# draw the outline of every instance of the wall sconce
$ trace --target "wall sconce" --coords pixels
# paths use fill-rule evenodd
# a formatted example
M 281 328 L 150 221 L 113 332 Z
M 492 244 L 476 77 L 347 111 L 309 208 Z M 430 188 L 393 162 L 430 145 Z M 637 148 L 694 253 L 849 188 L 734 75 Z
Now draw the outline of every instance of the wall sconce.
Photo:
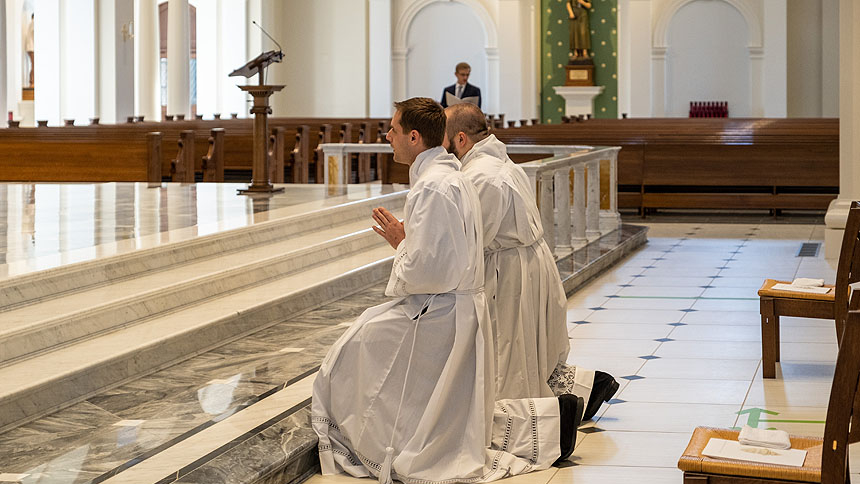
M 123 36 L 123 41 L 127 41 L 134 38 L 134 24 L 132 20 L 122 25 L 121 32 Z

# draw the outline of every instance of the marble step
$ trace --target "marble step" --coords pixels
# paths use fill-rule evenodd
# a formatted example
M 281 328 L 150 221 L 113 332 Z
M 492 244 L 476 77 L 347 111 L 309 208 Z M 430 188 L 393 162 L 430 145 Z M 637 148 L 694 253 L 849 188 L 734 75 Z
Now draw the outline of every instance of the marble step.
M 149 272 L 139 277 L 55 298 L 40 304 L 32 304 L 3 314 L 3 324 L 0 330 L 0 366 L 87 338 L 142 322 L 157 315 L 177 310 L 187 305 L 239 291 L 320 263 L 384 244 L 376 233 L 367 228 L 367 222 L 362 220 L 280 242 L 233 253 L 228 256 L 208 259 L 163 271 Z
M 138 324 L 62 347 L 0 368 L 0 381 L 5 382 L 0 389 L 0 432 L 25 422 L 83 400 L 102 390 L 126 382 L 194 356 L 293 316 L 338 299 L 383 280 L 388 276 L 393 250 L 373 233 L 377 242 L 369 247 L 356 246 L 352 237 L 340 245 L 352 246 L 353 250 L 335 260 L 331 259 L 245 289 L 226 293 L 193 306 L 180 308 L 146 320 L 144 324 Z
M 181 242 L 157 246 L 115 256 L 77 263 L 0 280 L 0 320 L 7 321 L 4 313 L 31 304 L 37 303 L 94 288 L 107 286 L 145 274 L 161 271 L 211 258 L 254 248 L 358 221 L 365 221 L 365 227 L 370 225 L 370 211 L 379 205 L 392 210 L 401 210 L 405 201 L 405 190 L 320 209 L 310 210 L 306 213 L 259 223 L 239 229 L 223 231 Z

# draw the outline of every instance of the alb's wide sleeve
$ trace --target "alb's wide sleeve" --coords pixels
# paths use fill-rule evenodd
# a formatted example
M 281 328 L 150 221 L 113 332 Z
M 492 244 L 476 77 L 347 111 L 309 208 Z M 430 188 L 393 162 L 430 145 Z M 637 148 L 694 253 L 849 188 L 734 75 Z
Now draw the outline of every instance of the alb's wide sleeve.
M 464 269 L 470 265 L 465 223 L 456 201 L 448 194 L 428 188 L 419 191 L 407 202 L 405 226 L 406 237 L 398 246 L 386 292 L 390 296 L 404 296 L 412 294 L 439 294 L 455 290 L 463 277 Z

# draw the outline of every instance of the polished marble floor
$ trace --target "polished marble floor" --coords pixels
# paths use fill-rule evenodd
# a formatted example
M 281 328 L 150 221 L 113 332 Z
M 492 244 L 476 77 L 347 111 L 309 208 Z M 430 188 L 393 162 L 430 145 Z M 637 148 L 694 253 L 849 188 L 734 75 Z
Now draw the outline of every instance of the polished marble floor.
M 404 188 L 397 186 L 374 184 L 341 186 L 332 188 L 319 185 L 285 185 L 286 190 L 268 197 L 237 195 L 237 188 L 244 188 L 247 184 L 192 184 L 164 183 L 151 187 L 144 183 L 27 184 L 4 183 L 0 185 L 0 279 L 77 262 L 118 254 L 250 225 L 311 210 L 358 200 Z
M 570 363 L 608 370 L 623 384 L 619 393 L 578 436 L 578 445 L 570 466 L 513 478 L 503 482 L 535 484 L 592 483 L 678 483 L 682 477 L 675 464 L 695 425 L 733 426 L 751 423 L 821 436 L 836 351 L 832 322 L 788 318 L 783 325 L 783 362 L 776 381 L 761 380 L 758 306 L 755 292 L 764 277 L 821 277 L 832 282 L 835 272 L 821 257 L 795 258 L 801 243 L 823 240 L 823 224 L 773 224 L 769 219 L 736 223 L 661 223 L 648 218 L 649 244 L 574 294 L 568 304 L 568 325 L 573 347 Z M 26 474 L 21 483 L 158 482 L 165 474 L 163 462 L 174 458 L 167 449 L 196 435 L 207 441 L 235 417 L 254 413 L 260 396 L 313 369 L 332 342 L 364 307 L 380 302 L 382 288 L 377 286 L 227 345 L 92 398 L 80 404 L 0 435 L 0 481 Z M 233 482 L 236 473 L 250 467 L 251 458 L 239 462 L 225 458 L 197 471 L 208 477 L 177 482 Z M 276 451 L 291 452 L 288 444 L 303 439 L 273 428 Z M 312 476 L 311 484 L 364 482 L 342 476 Z M 302 201 L 279 209 L 299 210 Z M 860 460 L 852 459 L 853 470 L 860 470 Z M 182 457 L 192 463 L 200 454 Z
M 830 384 L 837 350 L 832 321 L 794 318 L 783 318 L 782 364 L 777 379 L 765 381 L 761 377 L 759 312 L 756 291 L 765 277 L 792 279 L 801 276 L 834 280 L 835 272 L 823 259 L 823 249 L 817 257 L 795 257 L 802 242 L 823 242 L 823 224 L 776 223 L 766 218 L 754 222 L 732 223 L 728 218 L 716 223 L 662 223 L 651 218 L 644 222 L 650 227 L 648 245 L 573 295 L 568 301 L 568 321 L 572 350 L 569 363 L 610 371 L 623 385 L 611 405 L 604 405 L 597 419 L 582 428 L 570 466 L 503 480 L 512 484 L 644 484 L 681 483 L 682 473 L 675 467 L 695 425 L 730 427 L 751 423 L 761 428 L 780 428 L 796 434 L 822 435 Z M 310 484 L 345 484 L 367 482 L 343 476 L 313 476 Z M 860 470 L 860 454 L 852 453 L 852 470 Z

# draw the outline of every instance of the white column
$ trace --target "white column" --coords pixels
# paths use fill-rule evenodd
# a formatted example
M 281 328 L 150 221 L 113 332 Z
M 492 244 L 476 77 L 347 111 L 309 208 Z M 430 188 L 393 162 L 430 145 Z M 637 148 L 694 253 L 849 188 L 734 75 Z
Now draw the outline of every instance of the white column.
M 486 48 L 488 72 L 488 96 L 482 93 L 483 101 L 482 108 L 485 112 L 492 113 L 500 113 L 499 109 L 500 103 L 500 94 L 499 90 L 500 86 L 499 52 L 498 48 Z
M 666 85 L 666 59 L 667 47 L 654 47 L 651 54 L 652 64 L 652 86 L 651 95 L 652 117 L 665 117 L 665 103 L 667 86 Z
M 601 234 L 599 228 L 599 207 L 600 203 L 599 196 L 600 191 L 599 174 L 599 160 L 595 160 L 586 163 L 587 188 L 586 215 L 586 239 L 590 242 L 599 238 Z
M 34 10 L 35 69 L 34 84 L 36 85 L 34 106 L 35 120 L 48 120 L 51 126 L 60 125 L 60 88 L 61 26 L 61 5 L 59 0 L 45 0 L 34 3 Z
M 822 0 L 821 53 L 821 66 L 822 78 L 821 82 L 822 117 L 839 117 L 839 111 L 839 0 Z
M 217 112 L 218 76 L 218 58 L 219 54 L 217 51 L 220 26 L 217 18 L 221 0 L 206 0 L 196 2 L 196 60 L 197 93 L 196 100 L 197 108 L 196 113 L 208 117 Z
M 618 48 L 617 52 L 618 74 L 618 116 L 625 112 L 632 117 L 648 117 L 652 116 L 651 89 L 652 78 L 651 71 L 651 0 L 618 0 Z
M 391 116 L 393 111 L 392 84 L 391 37 L 392 30 L 391 7 L 391 0 L 369 0 L 368 7 L 368 88 L 369 92 L 368 101 L 368 115 L 372 117 L 386 117 Z
M 89 119 L 95 115 L 96 101 L 96 83 L 95 68 L 96 64 L 95 7 L 95 0 L 78 0 L 74 2 L 60 2 L 61 11 L 60 26 L 61 33 L 60 50 L 60 116 L 63 120 L 74 119 L 77 125 L 86 125 Z
M 138 47 L 137 82 L 138 105 L 135 114 L 142 115 L 149 121 L 161 121 L 160 80 L 160 49 L 158 9 L 158 0 L 138 0 L 138 20 L 135 31 Z
M 764 117 L 766 112 L 765 101 L 765 94 L 764 92 L 767 88 L 764 83 L 765 60 L 764 51 L 761 47 L 749 47 L 750 71 L 750 102 L 751 116 L 756 117 Z
M 22 114 L 19 108 L 19 103 L 22 98 L 22 86 L 23 76 L 22 69 L 24 56 L 22 42 L 22 17 L 20 0 L 5 0 L 6 24 L 7 28 L 5 36 L 1 39 L 5 41 L 7 58 L 6 59 L 6 83 L 2 88 L 6 90 L 6 102 L 3 113 L 5 117 L 8 111 L 13 111 L 16 120 L 20 120 Z
M 851 201 L 860 199 L 860 7 L 852 0 L 841 0 L 839 7 L 839 20 L 840 42 L 839 46 L 840 72 L 839 110 L 840 126 L 840 196 L 830 204 L 825 219 L 826 226 L 825 235 L 825 257 L 834 262 L 838 257 L 848 211 Z
M 5 42 L 6 36 L 6 0 L 0 0 L 0 39 L 3 39 L 3 44 L 0 48 L 0 117 L 0 127 L 6 126 L 7 112 L 9 110 L 7 107 L 7 61 L 9 54 L 9 45 Z
M 102 122 L 107 123 L 125 122 L 126 118 L 134 114 L 134 42 L 129 33 L 133 30 L 134 8 L 134 0 L 98 0 L 98 27 L 97 40 L 98 52 L 97 61 L 98 83 L 98 112 Z
M 757 114 L 753 103 L 752 117 L 762 116 L 767 117 L 785 117 L 787 113 L 787 2 L 783 0 L 763 0 L 763 33 L 764 37 L 763 44 L 766 49 L 766 53 L 762 62 L 764 67 L 763 78 L 760 84 L 751 83 L 751 88 L 762 93 L 763 98 L 764 110 L 762 114 Z M 751 61 L 751 71 L 754 71 L 754 65 Z
M 393 91 L 393 100 L 396 102 L 402 101 L 406 99 L 407 74 L 406 63 L 406 59 L 408 55 L 408 48 L 393 48 L 392 53 Z
M 572 210 L 572 217 L 573 231 L 572 242 L 574 248 L 579 248 L 587 245 L 586 230 L 586 213 L 585 164 L 579 163 L 573 167 L 574 177 L 574 198 Z
M 167 97 L 167 115 L 184 114 L 187 120 L 191 115 L 190 103 L 190 21 L 188 0 L 168 0 L 167 68 L 168 72 Z
M 562 252 L 571 251 L 571 233 L 570 210 L 570 169 L 560 169 L 555 171 L 554 176 L 554 194 L 556 218 L 558 224 L 557 229 L 557 248 Z
M 246 96 L 236 85 L 246 85 L 246 77 L 228 77 L 229 73 L 245 64 L 252 57 L 248 57 L 246 49 L 247 41 L 247 33 L 252 26 L 247 16 L 246 0 L 220 0 L 219 18 L 218 57 L 217 79 L 218 91 L 218 103 L 216 109 L 223 117 L 227 117 L 228 113 L 239 113 L 239 117 L 247 117 L 248 111 Z

